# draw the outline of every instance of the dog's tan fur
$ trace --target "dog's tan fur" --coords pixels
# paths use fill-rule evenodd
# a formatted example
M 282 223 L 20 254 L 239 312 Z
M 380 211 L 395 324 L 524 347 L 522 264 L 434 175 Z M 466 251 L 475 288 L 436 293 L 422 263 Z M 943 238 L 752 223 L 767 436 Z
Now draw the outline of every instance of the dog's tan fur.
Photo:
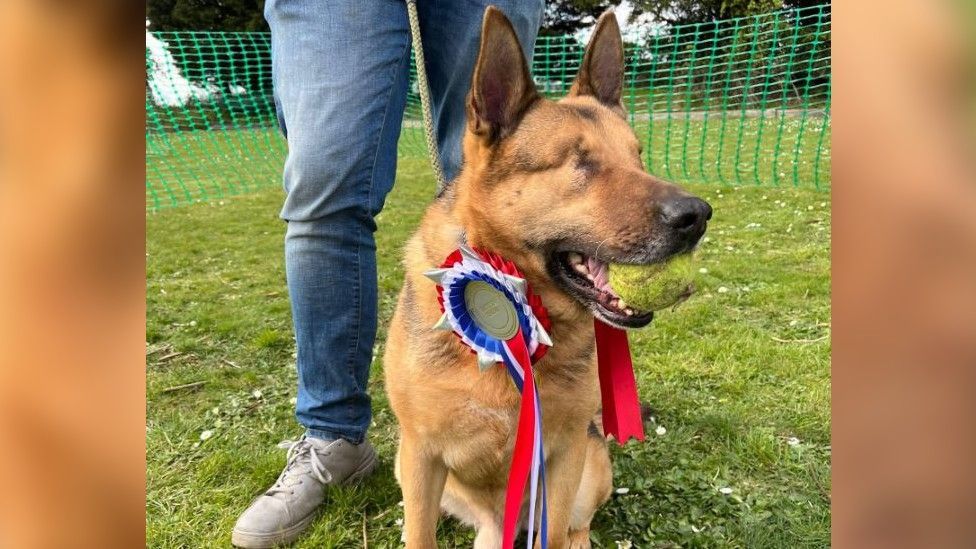
M 581 72 L 569 96 L 558 102 L 541 99 L 535 91 L 512 27 L 500 12 L 489 7 L 483 24 L 481 49 L 470 96 L 463 171 L 448 190 L 429 207 L 418 230 L 405 247 L 406 278 L 388 336 L 384 361 L 387 393 L 400 425 L 400 444 L 396 464 L 405 504 L 405 539 L 409 548 L 435 547 L 435 527 L 442 509 L 477 528 L 476 548 L 500 547 L 503 506 L 520 398 L 503 367 L 480 372 L 473 354 L 452 333 L 430 329 L 441 315 L 433 283 L 422 274 L 441 263 L 462 241 L 497 252 L 518 265 L 550 313 L 554 345 L 535 368 L 543 409 L 549 504 L 549 536 L 551 548 L 589 547 L 589 525 L 595 511 L 611 494 L 611 470 L 605 439 L 592 422 L 600 404 L 591 310 L 559 288 L 546 269 L 545 243 L 571 237 L 596 242 L 606 250 L 625 250 L 654 232 L 647 207 L 659 196 L 676 190 L 643 172 L 638 141 L 624 119 L 620 99 L 623 57 L 619 29 L 612 13 L 602 16 L 587 49 Z

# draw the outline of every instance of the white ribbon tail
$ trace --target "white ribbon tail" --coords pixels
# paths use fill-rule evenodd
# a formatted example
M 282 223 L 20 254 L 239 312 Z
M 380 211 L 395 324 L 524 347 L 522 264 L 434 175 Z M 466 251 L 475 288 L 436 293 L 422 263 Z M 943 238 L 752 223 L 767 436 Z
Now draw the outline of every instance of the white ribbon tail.
M 533 449 L 533 456 L 531 469 L 530 488 L 527 549 L 533 549 L 534 543 L 535 519 L 535 514 L 536 508 L 541 506 L 537 504 L 537 499 L 539 479 L 543 456 L 542 451 L 541 412 L 538 397 L 534 403 L 536 419 L 535 432 L 535 437 Z

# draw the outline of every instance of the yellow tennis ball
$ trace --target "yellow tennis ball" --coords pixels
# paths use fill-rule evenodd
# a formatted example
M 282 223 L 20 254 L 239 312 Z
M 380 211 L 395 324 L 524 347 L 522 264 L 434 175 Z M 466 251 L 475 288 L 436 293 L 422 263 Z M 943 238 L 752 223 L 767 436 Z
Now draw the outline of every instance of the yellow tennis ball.
M 694 261 L 690 252 L 674 257 L 664 263 L 645 265 L 611 264 L 609 268 L 609 283 L 614 292 L 633 308 L 644 311 L 655 311 L 665 309 L 682 301 L 692 294 L 693 288 Z

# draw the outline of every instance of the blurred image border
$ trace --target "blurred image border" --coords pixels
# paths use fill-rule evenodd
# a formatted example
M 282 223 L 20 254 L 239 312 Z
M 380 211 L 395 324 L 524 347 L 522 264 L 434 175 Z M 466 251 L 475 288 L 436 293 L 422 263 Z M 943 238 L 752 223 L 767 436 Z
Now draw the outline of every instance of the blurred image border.
M 146 15 L 126 0 L 59 2 L 8 0 L 0 4 L 0 486 L 0 547 L 133 547 L 145 539 L 145 359 L 144 138 L 144 72 L 137 45 Z M 976 541 L 976 264 L 976 172 L 974 168 L 973 11 L 972 3 L 861 0 L 833 5 L 833 268 L 833 519 L 835 548 L 964 547 Z

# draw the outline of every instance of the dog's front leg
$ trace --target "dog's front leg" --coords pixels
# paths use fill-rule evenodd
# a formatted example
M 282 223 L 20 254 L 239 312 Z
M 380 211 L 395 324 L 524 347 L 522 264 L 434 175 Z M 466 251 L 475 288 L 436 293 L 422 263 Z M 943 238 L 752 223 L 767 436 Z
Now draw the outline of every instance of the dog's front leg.
M 572 440 L 566 440 L 559 453 L 551 455 L 546 465 L 549 515 L 548 520 L 548 539 L 550 549 L 562 549 L 569 546 L 568 536 L 572 512 L 579 488 L 586 457 L 586 431 L 581 429 L 581 436 L 571 435 Z
M 435 534 L 437 522 L 440 512 L 440 505 L 447 473 L 447 469 L 442 460 L 424 448 L 420 440 L 414 435 L 403 433 L 401 438 L 399 455 L 400 463 L 400 483 L 403 494 L 405 515 L 404 530 L 407 549 L 427 549 L 436 547 L 436 538 Z

